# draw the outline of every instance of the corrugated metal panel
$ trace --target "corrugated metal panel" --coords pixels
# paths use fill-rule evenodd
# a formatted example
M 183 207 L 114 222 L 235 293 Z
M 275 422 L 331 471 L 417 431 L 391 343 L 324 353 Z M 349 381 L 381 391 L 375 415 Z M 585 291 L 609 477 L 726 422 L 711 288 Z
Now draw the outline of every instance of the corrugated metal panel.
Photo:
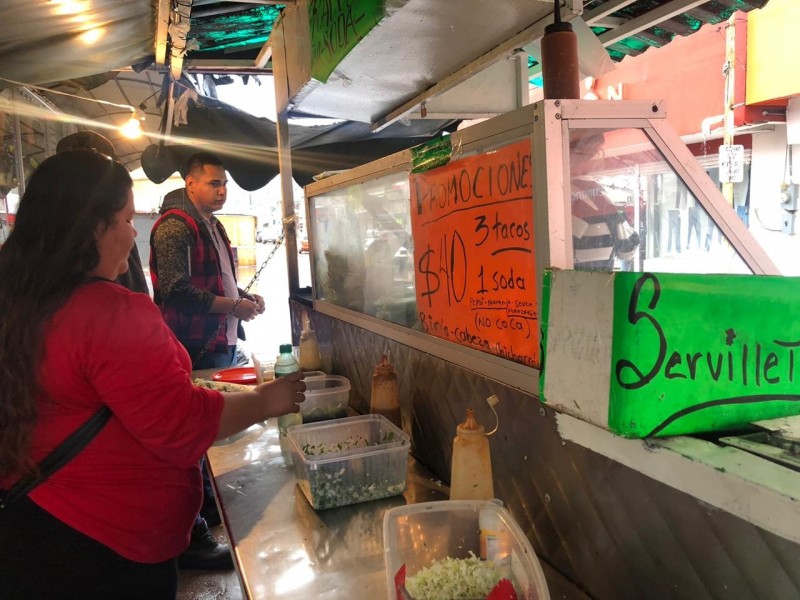
M 399 376 L 401 400 L 407 425 L 413 436 L 412 453 L 446 483 L 456 426 L 470 405 L 476 410 L 479 421 L 491 426 L 492 416 L 483 399 L 494 393 L 499 397 L 500 431 L 490 438 L 496 492 L 529 537 L 539 557 L 595 600 L 650 599 L 713 600 L 800 598 L 800 549 L 797 545 L 584 448 L 561 440 L 552 410 L 543 408 L 536 398 L 454 365 L 319 313 L 312 313 L 313 325 L 324 351 L 330 358 L 329 371 L 347 376 L 353 384 L 352 404 L 357 411 L 368 411 L 371 373 L 381 354 L 389 350 Z M 292 302 L 293 330 L 299 333 L 301 306 Z
M 481 18 L 489 7 L 481 0 L 460 0 L 456 2 L 432 2 L 428 0 L 398 0 L 387 4 L 386 15 L 339 64 L 325 85 L 308 84 L 295 101 L 303 112 L 372 123 L 419 93 L 427 89 L 552 13 L 552 3 L 526 0 L 507 0 L 491 5 L 491 18 Z
M 660 47 L 668 43 L 676 36 L 690 35 L 706 23 L 719 23 L 725 21 L 736 11 L 746 12 L 764 6 L 768 0 L 714 0 L 700 3 L 687 1 L 678 3 L 667 0 L 637 0 L 629 2 L 619 2 L 619 0 L 592 0 L 584 5 L 584 18 L 601 40 L 614 36 L 615 29 L 624 27 L 632 22 L 642 20 L 645 27 L 631 35 L 625 36 L 612 44 L 605 44 L 612 59 L 618 61 L 625 57 L 638 55 L 649 47 Z M 670 13 L 669 18 L 663 19 L 655 17 L 664 12 Z M 674 11 L 665 11 L 670 6 L 674 6 Z

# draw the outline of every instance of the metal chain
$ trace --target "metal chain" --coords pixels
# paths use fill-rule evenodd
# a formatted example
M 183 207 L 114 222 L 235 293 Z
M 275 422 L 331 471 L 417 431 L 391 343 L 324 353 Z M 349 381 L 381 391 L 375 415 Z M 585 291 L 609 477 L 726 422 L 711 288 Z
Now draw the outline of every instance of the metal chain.
M 284 241 L 285 237 L 285 228 L 289 223 L 293 223 L 295 218 L 284 219 L 284 227 L 273 248 L 261 265 L 257 270 L 251 280 L 243 290 L 246 295 L 256 282 L 262 272 Z M 220 322 L 219 326 L 207 341 L 202 350 L 193 362 L 198 363 L 208 353 L 208 349 L 226 324 L 228 318 L 234 315 L 236 309 L 241 302 L 246 298 L 241 294 L 235 301 L 231 309 Z

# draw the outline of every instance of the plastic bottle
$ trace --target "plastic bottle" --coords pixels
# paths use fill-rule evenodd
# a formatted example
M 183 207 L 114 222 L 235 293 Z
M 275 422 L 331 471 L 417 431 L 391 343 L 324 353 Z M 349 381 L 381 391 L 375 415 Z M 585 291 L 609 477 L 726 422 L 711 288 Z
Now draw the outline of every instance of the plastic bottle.
M 467 408 L 465 422 L 457 426 L 457 434 L 454 440 L 451 468 L 450 500 L 492 499 L 494 494 L 490 450 L 484 427 L 475 421 L 473 409 Z
M 387 355 L 382 355 L 381 363 L 374 370 L 372 381 L 370 404 L 370 412 L 382 415 L 398 427 L 401 427 L 401 415 L 398 394 L 398 387 L 397 376 L 389 362 Z
M 300 366 L 293 354 L 292 344 L 282 344 L 279 348 L 280 353 L 276 359 L 274 368 L 275 378 L 277 378 L 300 370 Z M 278 418 L 278 427 L 281 436 L 285 435 L 289 426 L 302 424 L 302 417 L 300 413 L 297 413 L 288 413 Z
M 311 327 L 309 317 L 304 314 L 303 323 L 303 328 L 300 335 L 299 356 L 299 365 L 301 370 L 306 371 L 319 371 L 321 368 L 321 357 L 315 333 Z
M 510 577 L 510 547 L 508 526 L 502 520 L 498 507 L 502 508 L 502 502 L 497 499 L 492 499 L 479 512 L 480 548 L 480 559 L 492 561 L 503 577 Z

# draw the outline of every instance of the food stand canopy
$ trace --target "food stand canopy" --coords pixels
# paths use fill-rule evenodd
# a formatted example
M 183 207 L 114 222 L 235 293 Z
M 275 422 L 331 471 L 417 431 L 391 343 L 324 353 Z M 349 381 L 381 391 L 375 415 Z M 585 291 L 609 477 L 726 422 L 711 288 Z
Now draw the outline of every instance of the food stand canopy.
M 200 93 L 201 101 L 192 112 L 216 115 L 173 134 L 265 148 L 264 154 L 251 157 L 258 165 L 276 163 L 274 124 L 263 119 L 243 129 L 231 124 L 246 118 L 214 98 L 214 88 L 235 78 L 272 72 L 268 48 L 271 31 L 284 8 L 297 5 L 291 1 L 280 4 L 266 0 L 242 2 L 139 0 L 120 2 L 116 0 L 55 0 L 33 3 L 22 0 L 6 0 L 0 9 L 0 89 L 15 87 L 23 102 L 39 111 L 65 113 L 81 128 L 94 128 L 110 138 L 123 162 L 132 170 L 140 165 L 143 150 L 156 143 L 165 104 L 163 90 L 170 46 L 185 45 L 184 84 Z M 316 85 L 306 104 L 294 103 L 295 116 L 332 116 L 350 121 L 375 122 L 374 110 L 387 113 L 537 24 L 553 21 L 551 0 L 511 0 L 491 9 L 482 1 L 436 2 L 417 0 L 395 0 L 385 4 L 386 15 L 369 38 L 346 57 L 349 81 Z M 766 0 L 636 0 L 593 0 L 584 4 L 582 17 L 613 60 L 637 54 L 651 46 L 660 47 L 677 35 L 690 34 L 703 24 L 721 22 L 737 10 L 746 11 L 763 6 Z M 292 132 L 293 154 L 305 148 L 324 146 L 333 134 L 336 145 L 299 157 L 309 168 L 302 174 L 297 166 L 296 180 L 305 180 L 314 172 L 347 167 L 414 145 L 436 135 L 460 117 L 450 114 L 426 119 L 418 112 L 410 115 L 414 128 L 397 122 L 377 134 L 359 124 Z M 145 136 L 135 141 L 122 138 L 115 129 L 131 117 L 130 105 L 145 114 Z M 30 135 L 23 137 L 25 159 L 40 162 L 47 150 Z M 568 0 L 561 13 L 569 18 L 581 10 L 580 0 Z M 5 147 L 12 145 L 12 127 L 0 121 Z M 347 113 L 366 97 L 376 104 L 364 107 L 360 115 Z M 263 185 L 270 180 L 250 175 L 247 186 Z M 27 133 L 41 133 L 41 119 Z M 322 155 L 329 159 L 325 165 L 311 164 Z M 490 9 L 492 18 L 481 18 Z

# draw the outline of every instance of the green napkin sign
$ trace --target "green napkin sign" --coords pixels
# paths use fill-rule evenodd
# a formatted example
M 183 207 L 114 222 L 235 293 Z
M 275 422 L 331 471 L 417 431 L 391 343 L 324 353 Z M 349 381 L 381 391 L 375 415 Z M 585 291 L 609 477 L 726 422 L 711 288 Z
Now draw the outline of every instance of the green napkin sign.
M 367 34 L 384 16 L 383 0 L 313 0 L 308 4 L 311 45 L 311 75 L 315 79 L 325 84 L 330 75 L 339 63 Z
M 630 273 L 547 269 L 543 277 L 542 352 L 539 392 L 541 401 L 555 409 L 626 437 L 638 438 L 731 430 L 756 421 L 800 414 L 800 320 L 797 316 L 797 300 L 800 296 L 800 279 L 769 276 Z
M 627 437 L 663 436 L 728 429 L 754 421 L 800 413 L 800 319 L 797 314 L 800 280 L 793 278 L 744 275 L 713 275 L 614 273 L 613 325 L 608 422 L 609 429 Z

